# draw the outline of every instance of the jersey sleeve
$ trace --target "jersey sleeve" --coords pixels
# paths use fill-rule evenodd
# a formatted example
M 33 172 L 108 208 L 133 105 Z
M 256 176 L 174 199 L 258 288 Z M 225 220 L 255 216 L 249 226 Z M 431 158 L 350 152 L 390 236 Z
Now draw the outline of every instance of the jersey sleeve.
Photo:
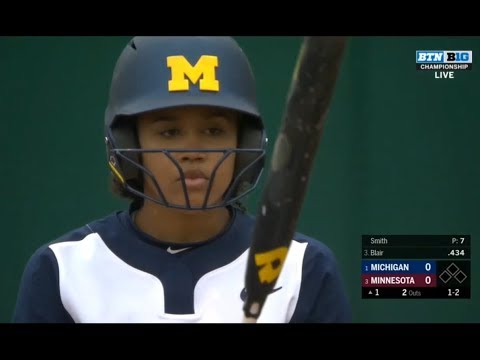
M 337 261 L 331 250 L 326 246 L 320 243 L 309 243 L 306 250 L 304 260 L 302 267 L 302 280 L 299 297 L 296 310 L 290 322 L 319 323 L 348 323 L 352 322 L 352 314 L 351 307 Z
M 62 303 L 60 295 L 58 276 L 58 265 L 53 251 L 47 245 L 40 248 L 31 256 L 26 265 L 22 276 L 12 319 L 12 323 L 73 323 L 74 321 L 65 309 Z

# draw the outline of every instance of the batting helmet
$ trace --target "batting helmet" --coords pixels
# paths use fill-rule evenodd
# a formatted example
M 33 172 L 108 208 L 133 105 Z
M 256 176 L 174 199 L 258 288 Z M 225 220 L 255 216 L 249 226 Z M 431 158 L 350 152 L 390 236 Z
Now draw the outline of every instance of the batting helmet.
M 215 106 L 234 110 L 241 114 L 238 148 L 223 150 L 226 155 L 236 152 L 234 176 L 229 188 L 225 194 L 222 203 L 208 206 L 205 201 L 201 209 L 224 206 L 234 203 L 254 189 L 263 170 L 266 144 L 267 140 L 264 126 L 256 101 L 256 92 L 254 76 L 247 58 L 242 50 L 232 37 L 135 37 L 125 46 L 116 63 L 111 83 L 108 103 L 105 113 L 105 139 L 110 170 L 128 192 L 166 206 L 191 209 L 186 192 L 186 206 L 180 206 L 168 203 L 153 176 L 141 163 L 140 151 L 135 122 L 139 114 L 154 110 L 193 105 Z M 151 176 L 159 193 L 159 198 L 144 194 L 142 180 L 145 175 Z M 169 149 L 158 149 L 158 152 L 169 153 Z

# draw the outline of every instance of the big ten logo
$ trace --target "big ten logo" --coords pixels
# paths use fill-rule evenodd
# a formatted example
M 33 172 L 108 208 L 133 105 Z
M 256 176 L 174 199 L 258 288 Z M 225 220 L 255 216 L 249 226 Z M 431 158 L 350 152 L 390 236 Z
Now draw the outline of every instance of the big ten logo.
M 445 62 L 448 63 L 472 63 L 472 51 L 446 51 L 445 54 Z
M 171 80 L 168 81 L 168 88 L 169 92 L 186 91 L 190 90 L 190 83 L 195 84 L 199 82 L 198 86 L 201 91 L 211 91 L 218 92 L 220 88 L 220 84 L 216 77 L 216 69 L 218 66 L 218 56 L 202 55 L 198 60 L 195 65 L 192 65 L 183 55 L 167 56 L 167 65 L 171 70 Z
M 444 50 L 442 51 L 416 51 L 416 62 L 419 63 L 472 63 L 472 50 L 450 50 L 446 51 Z

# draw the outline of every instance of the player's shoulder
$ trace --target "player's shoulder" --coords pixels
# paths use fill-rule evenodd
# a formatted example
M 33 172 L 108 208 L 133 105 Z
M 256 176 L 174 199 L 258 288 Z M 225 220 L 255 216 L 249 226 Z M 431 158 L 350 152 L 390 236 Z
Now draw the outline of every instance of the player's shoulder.
M 328 261 L 335 262 L 335 256 L 333 252 L 329 246 L 322 240 L 300 232 L 295 232 L 292 239 L 292 245 L 301 248 L 305 248 L 305 258 L 309 260 L 312 259 L 323 259 Z M 256 222 L 256 218 L 253 214 L 249 213 L 245 213 L 239 212 L 239 216 L 241 225 L 245 231 L 252 233 Z
M 112 213 L 79 226 L 61 234 L 54 238 L 47 241 L 36 248 L 30 257 L 29 262 L 31 264 L 39 264 L 44 262 L 54 260 L 55 255 L 51 248 L 56 246 L 54 245 L 70 242 L 77 242 L 83 240 L 89 235 L 95 232 L 94 228 L 104 227 L 108 224 L 113 224 L 115 218 L 118 213 Z
M 320 239 L 310 236 L 300 232 L 295 232 L 292 242 L 305 246 L 304 262 L 318 262 L 325 265 L 325 267 L 336 266 L 336 258 L 334 253 L 330 247 L 326 243 Z
M 321 255 L 329 256 L 333 255 L 332 251 L 328 245 L 322 240 L 305 234 L 300 232 L 295 232 L 293 237 L 293 241 L 303 244 L 306 244 L 308 251 L 316 254 Z

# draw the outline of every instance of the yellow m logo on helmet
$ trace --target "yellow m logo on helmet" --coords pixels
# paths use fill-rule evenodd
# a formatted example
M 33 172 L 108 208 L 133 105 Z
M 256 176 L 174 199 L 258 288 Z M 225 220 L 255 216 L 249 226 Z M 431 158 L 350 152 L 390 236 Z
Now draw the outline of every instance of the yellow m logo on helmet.
M 218 56 L 202 55 L 199 59 L 196 64 L 192 66 L 184 56 L 178 55 L 180 56 L 171 56 L 167 57 L 167 65 L 171 70 L 171 80 L 168 81 L 168 89 L 170 92 L 183 91 L 189 91 L 191 81 L 194 85 L 198 82 L 199 89 L 205 91 L 213 91 L 218 92 L 220 87 L 219 81 L 216 78 L 216 69 L 218 66 Z

